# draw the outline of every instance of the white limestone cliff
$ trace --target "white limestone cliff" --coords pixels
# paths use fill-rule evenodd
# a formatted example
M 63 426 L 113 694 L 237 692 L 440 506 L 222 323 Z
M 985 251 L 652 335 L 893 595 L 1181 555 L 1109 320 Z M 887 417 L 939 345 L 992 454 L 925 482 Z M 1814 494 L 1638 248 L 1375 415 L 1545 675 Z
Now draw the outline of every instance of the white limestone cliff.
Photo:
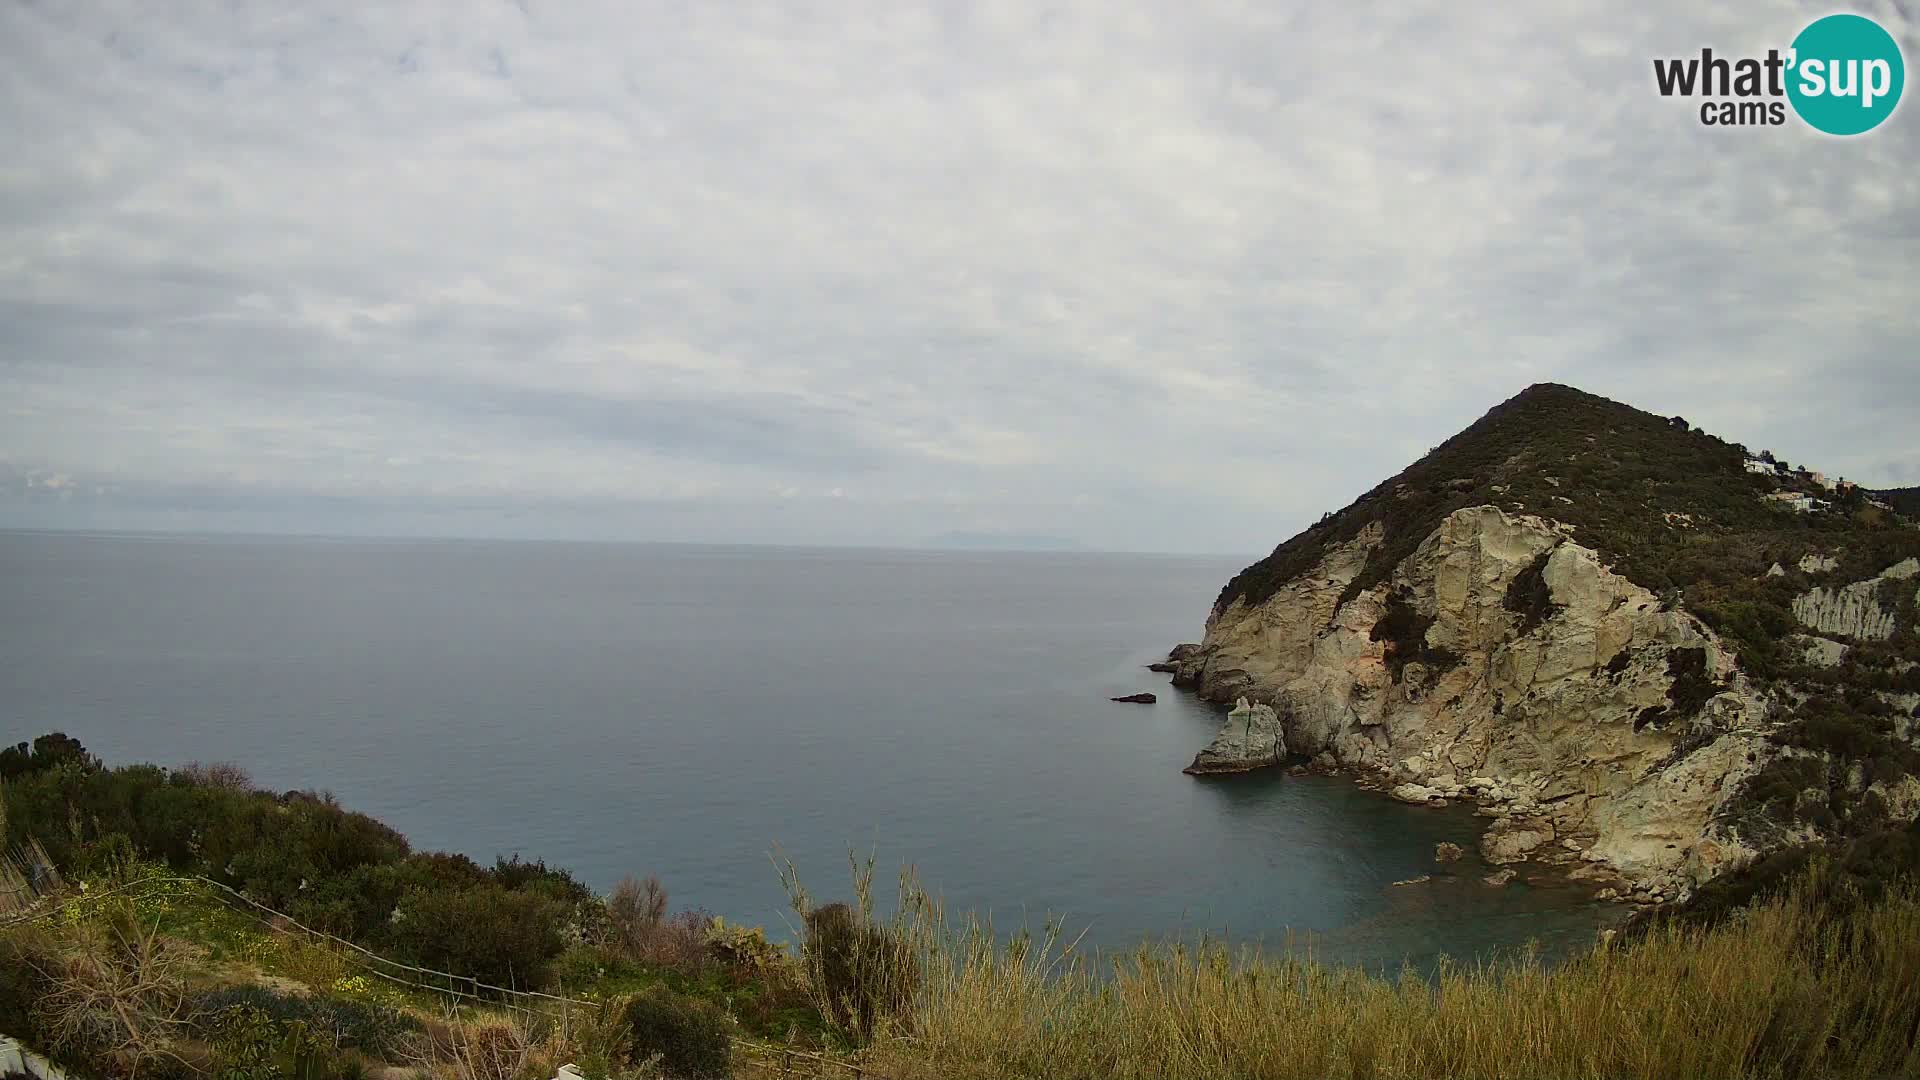
M 1494 862 L 1533 857 L 1575 863 L 1589 876 L 1615 875 L 1644 896 L 1676 895 L 1754 854 L 1714 820 L 1744 780 L 1775 751 L 1766 740 L 1771 706 L 1736 669 L 1733 654 L 1697 619 L 1612 571 L 1557 523 L 1481 505 L 1452 512 L 1385 581 L 1340 600 L 1381 538 L 1377 529 L 1329 549 L 1320 563 L 1256 605 L 1237 599 L 1211 617 L 1201 647 L 1176 663 L 1175 679 L 1218 701 L 1239 697 L 1272 706 L 1276 754 L 1331 755 L 1341 766 L 1367 773 L 1407 802 L 1474 798 L 1495 821 L 1482 850 Z M 1424 644 L 1403 666 L 1392 663 L 1396 642 L 1372 638 L 1394 595 L 1425 623 Z M 1251 738 L 1260 704 L 1242 704 L 1209 752 L 1215 765 L 1245 747 L 1257 758 L 1268 746 Z M 1552 602 L 1537 625 L 1523 628 L 1523 614 L 1508 609 L 1508 586 L 1533 567 Z
M 1815 588 L 1795 598 L 1792 603 L 1792 613 L 1801 624 L 1821 634 L 1868 640 L 1884 640 L 1892 636 L 1896 627 L 1895 610 L 1882 602 L 1883 584 L 1911 579 L 1920 573 L 1920 560 L 1909 558 L 1888 568 L 1875 577 L 1833 588 Z M 1831 569 L 1834 561 L 1828 558 L 1822 568 Z M 1816 556 L 1809 556 L 1800 564 L 1804 567 Z

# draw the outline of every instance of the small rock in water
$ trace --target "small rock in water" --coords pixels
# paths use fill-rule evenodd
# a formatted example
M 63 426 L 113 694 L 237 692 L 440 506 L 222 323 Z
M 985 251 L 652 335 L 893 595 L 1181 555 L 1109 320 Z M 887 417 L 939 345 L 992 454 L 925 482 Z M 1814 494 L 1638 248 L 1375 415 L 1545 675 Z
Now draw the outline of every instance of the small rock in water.
M 1464 855 L 1464 850 L 1460 845 L 1449 842 L 1442 842 L 1436 845 L 1435 855 L 1436 861 L 1448 862 L 1460 859 Z
M 1487 876 L 1483 880 L 1488 886 L 1500 887 L 1505 885 L 1517 876 L 1514 870 L 1507 868 Z
M 1157 700 L 1156 694 L 1144 692 L 1130 695 L 1112 697 L 1110 701 L 1126 703 L 1154 704 Z
M 1431 879 L 1431 875 L 1422 875 L 1413 878 L 1395 881 L 1391 883 L 1391 887 L 1407 886 L 1429 882 Z

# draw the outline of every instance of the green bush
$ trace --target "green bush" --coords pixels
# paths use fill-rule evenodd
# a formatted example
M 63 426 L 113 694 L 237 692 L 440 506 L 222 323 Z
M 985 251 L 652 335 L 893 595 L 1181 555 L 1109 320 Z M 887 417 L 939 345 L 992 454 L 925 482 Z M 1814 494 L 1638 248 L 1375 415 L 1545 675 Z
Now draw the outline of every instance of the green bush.
M 266 1010 L 248 1004 L 235 1004 L 214 1016 L 206 1026 L 215 1055 L 214 1074 L 222 1080 L 264 1080 L 282 1075 L 276 1060 L 282 1039 L 277 1022 Z
M 99 760 L 87 752 L 79 741 L 58 731 L 37 737 L 31 745 L 25 742 L 0 750 L 0 780 L 11 780 L 32 773 L 68 766 L 80 771 L 96 770 L 100 768 Z
M 566 943 L 562 931 L 567 912 L 563 904 L 549 896 L 511 891 L 499 885 L 490 883 L 462 889 L 413 889 L 402 900 L 384 940 L 404 958 L 425 967 L 467 977 L 495 986 L 516 989 L 542 984 L 550 963 L 560 955 Z
M 137 854 L 238 886 L 269 905 L 284 907 L 299 897 L 303 886 L 365 866 L 398 862 L 407 855 L 407 843 L 397 832 L 365 815 L 345 811 L 329 796 L 295 792 L 279 796 L 197 783 L 192 773 L 174 774 L 151 764 L 111 769 L 62 767 L 39 769 L 8 781 L 5 787 L 7 842 L 20 843 L 30 837 L 41 840 L 58 866 L 81 866 L 90 848 L 115 835 L 126 837 Z
M 339 997 L 291 993 L 264 986 L 250 985 L 219 988 L 201 993 L 190 1001 L 190 1019 L 196 1030 L 209 1036 L 216 1030 L 219 1018 L 240 1007 L 253 1009 L 277 1024 L 300 1023 L 333 1046 L 356 1049 L 375 1056 L 386 1056 L 397 1050 L 408 1036 L 421 1030 L 419 1023 L 408 1015 L 388 1006 Z
M 13 776 L 1 788 L 7 845 L 40 839 L 57 867 L 93 875 L 137 859 L 160 861 L 181 872 L 208 876 L 320 929 L 372 948 L 392 948 L 420 963 L 496 985 L 521 987 L 537 980 L 545 963 L 559 953 L 563 941 L 604 937 L 605 908 L 591 890 L 564 871 L 514 857 L 485 869 L 462 855 L 411 853 L 403 836 L 372 818 L 342 809 L 331 795 L 308 792 L 266 793 L 221 780 L 205 769 L 166 770 L 149 764 L 103 769 L 77 741 L 56 733 L 0 752 Z
M 918 984 L 918 966 L 915 958 L 898 933 L 865 919 L 847 904 L 835 903 L 816 908 L 806 913 L 804 954 L 815 997 L 829 1021 L 842 1031 L 862 1041 L 870 1040 L 880 1022 L 905 1016 Z
M 731 1022 L 723 1011 L 711 1003 L 673 993 L 664 987 L 654 987 L 626 998 L 620 1008 L 631 1038 L 630 1051 L 636 1063 L 657 1054 L 667 1075 L 701 1080 L 731 1075 Z
M 364 1069 L 345 1062 L 332 1035 L 301 1019 L 277 1019 L 261 1007 L 242 1003 L 223 1008 L 206 1026 L 214 1051 L 213 1074 L 221 1080 L 336 1080 L 343 1075 L 364 1074 Z
M 1710 700 L 1724 689 L 1707 675 L 1706 652 L 1702 647 L 1671 649 L 1667 657 L 1667 671 L 1673 681 L 1668 690 L 1671 713 L 1675 718 L 1685 718 L 1698 714 Z

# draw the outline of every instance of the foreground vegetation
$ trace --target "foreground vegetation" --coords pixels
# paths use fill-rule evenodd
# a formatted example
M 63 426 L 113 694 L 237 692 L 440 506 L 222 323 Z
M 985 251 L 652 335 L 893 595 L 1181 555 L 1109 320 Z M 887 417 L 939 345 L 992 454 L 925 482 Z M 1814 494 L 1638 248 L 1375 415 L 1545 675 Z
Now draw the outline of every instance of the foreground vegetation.
M 105 769 L 72 740 L 51 738 L 0 757 L 5 836 L 14 844 L 41 835 L 67 875 L 61 905 L 0 918 L 0 1027 L 89 1070 L 124 1077 L 220 1076 L 224 1078 L 544 1080 L 569 1061 L 593 1077 L 746 1075 L 754 1067 L 846 1077 L 833 1061 L 896 1080 L 1111 1077 L 1872 1077 L 1920 1074 L 1920 825 L 1815 855 L 1786 856 L 1550 970 L 1528 959 L 1388 979 L 1208 942 L 1167 942 L 1114 958 L 1083 953 L 1051 932 L 1006 936 L 968 918 L 953 919 L 906 874 L 895 916 L 875 915 L 871 862 L 854 865 L 851 904 L 817 904 L 789 866 L 785 876 L 805 937 L 795 952 L 696 912 L 672 915 L 658 885 L 629 881 L 602 898 L 559 871 L 510 859 L 485 870 L 451 856 L 411 854 L 396 834 L 317 797 L 257 793 L 233 769 Z M 344 944 L 259 913 L 212 882 L 232 881 L 256 897 L 293 866 L 317 874 L 280 901 L 414 961 L 490 963 L 545 998 L 399 972 Z M 362 881 L 407 880 L 385 921 L 340 916 L 341 887 L 326 876 Z M 491 944 L 465 919 L 495 919 L 500 908 L 532 921 Z M 147 816 L 176 800 L 208 816 Z M 172 838 L 167 821 L 189 822 L 189 836 Z
M 1047 949 L 996 951 L 977 933 L 958 948 L 938 950 L 907 1037 L 875 1044 L 874 1067 L 897 1078 L 1106 1078 L 1536 1077 L 1547 1078 L 1882 1077 L 1920 1075 L 1920 893 L 1908 884 L 1845 919 L 1830 919 L 1806 885 L 1711 929 L 1675 922 L 1642 935 L 1629 945 L 1599 947 L 1550 971 L 1529 963 L 1445 971 L 1431 981 L 1408 974 L 1395 981 L 1209 945 L 1145 949 L 1102 972 Z

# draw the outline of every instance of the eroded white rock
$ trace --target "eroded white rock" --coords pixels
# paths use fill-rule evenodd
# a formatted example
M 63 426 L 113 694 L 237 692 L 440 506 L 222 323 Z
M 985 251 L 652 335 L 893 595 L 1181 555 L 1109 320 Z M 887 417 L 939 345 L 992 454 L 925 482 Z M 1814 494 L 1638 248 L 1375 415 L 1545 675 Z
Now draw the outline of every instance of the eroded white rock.
M 1195 686 L 1218 700 L 1245 693 L 1274 704 L 1287 751 L 1335 757 L 1343 767 L 1379 773 L 1394 796 L 1420 802 L 1471 791 L 1495 826 L 1515 829 L 1497 848 L 1503 856 L 1525 857 L 1529 829 L 1591 838 L 1590 855 L 1628 879 L 1682 889 L 1708 868 L 1684 853 L 1703 837 L 1738 850 L 1713 820 L 1742 782 L 1774 752 L 1766 741 L 1768 702 L 1736 674 L 1733 655 L 1701 622 L 1622 576 L 1546 520 L 1481 505 L 1453 512 L 1381 583 L 1342 602 L 1340 596 L 1382 537 L 1373 529 L 1328 550 L 1322 562 L 1258 605 L 1236 599 L 1212 616 L 1199 654 L 1188 662 Z M 1396 592 L 1431 622 L 1425 634 L 1428 649 L 1458 657 L 1453 665 L 1407 665 L 1397 682 L 1371 630 Z M 1554 606 L 1550 615 L 1524 636 L 1517 633 L 1520 616 L 1504 606 L 1509 584 L 1545 552 L 1542 576 Z M 1682 650 L 1701 650 L 1705 677 L 1724 688 L 1695 715 L 1675 716 L 1669 692 Z
M 1212 743 L 1198 755 L 1185 771 L 1191 774 L 1243 772 L 1282 763 L 1286 754 L 1286 744 L 1279 720 L 1274 709 L 1268 704 L 1252 704 L 1242 696 L 1227 717 Z

